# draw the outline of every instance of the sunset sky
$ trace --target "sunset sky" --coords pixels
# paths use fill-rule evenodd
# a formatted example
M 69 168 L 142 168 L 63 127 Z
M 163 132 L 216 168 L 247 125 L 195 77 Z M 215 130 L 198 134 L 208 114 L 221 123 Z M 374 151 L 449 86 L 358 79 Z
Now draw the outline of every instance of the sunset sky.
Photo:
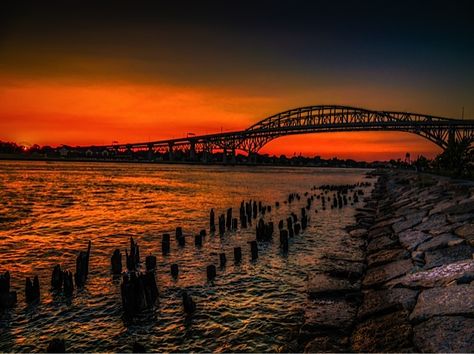
M 54 1 L 1 1 L 0 9 L 0 140 L 27 144 L 54 145 L 81 145 L 135 142 L 185 136 L 189 132 L 200 134 L 243 129 L 268 116 L 298 106 L 325 104 L 340 104 L 373 109 L 409 111 L 460 118 L 463 106 L 466 117 L 474 119 L 474 4 L 469 1 L 391 1 L 312 1 L 256 1 L 100 1 Z M 435 145 L 417 136 L 405 133 L 331 133 L 288 137 L 275 140 L 264 147 L 261 153 L 349 158 L 373 160 L 403 157 L 408 152 L 432 157 L 440 151 Z

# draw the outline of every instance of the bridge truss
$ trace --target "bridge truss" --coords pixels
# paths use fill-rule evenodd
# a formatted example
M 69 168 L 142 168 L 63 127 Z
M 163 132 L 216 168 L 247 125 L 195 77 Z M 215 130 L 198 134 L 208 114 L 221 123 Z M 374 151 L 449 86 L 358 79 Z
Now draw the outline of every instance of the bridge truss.
M 95 151 L 147 151 L 151 154 L 159 152 L 168 153 L 171 160 L 175 152 L 187 153 L 193 160 L 197 153 L 205 154 L 223 150 L 224 156 L 230 151 L 234 157 L 236 151 L 243 151 L 250 155 L 256 153 L 266 144 L 272 140 L 284 136 L 302 134 L 329 132 L 384 131 L 398 131 L 416 134 L 431 141 L 443 149 L 447 148 L 450 139 L 457 141 L 468 138 L 473 144 L 474 140 L 474 120 L 453 119 L 415 113 L 386 111 L 376 111 L 345 106 L 327 105 L 319 105 L 296 108 L 274 115 L 262 120 L 245 130 L 157 141 L 138 143 L 83 147 Z

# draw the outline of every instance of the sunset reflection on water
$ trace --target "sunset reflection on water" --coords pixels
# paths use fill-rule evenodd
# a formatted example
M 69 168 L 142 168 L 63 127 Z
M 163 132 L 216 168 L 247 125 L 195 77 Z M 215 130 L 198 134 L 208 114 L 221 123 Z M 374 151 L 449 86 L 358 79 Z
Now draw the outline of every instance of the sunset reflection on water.
M 207 234 L 201 248 L 194 247 L 194 235 L 201 229 L 208 229 L 209 209 L 214 208 L 217 216 L 231 206 L 236 216 L 241 200 L 259 200 L 274 207 L 272 212 L 265 217 L 276 224 L 293 210 L 298 213 L 305 200 L 291 206 L 283 203 L 289 193 L 309 191 L 312 185 L 365 182 L 364 170 L 267 167 L 237 167 L 92 163 L 0 162 L 0 271 L 10 270 L 12 277 L 12 286 L 19 294 L 18 305 L 0 315 L 0 351 L 42 351 L 51 337 L 60 336 L 65 339 L 68 351 L 130 351 L 132 341 L 140 341 L 151 351 L 276 351 L 285 344 L 301 322 L 306 296 L 304 291 L 306 272 L 318 268 L 318 260 L 324 250 L 331 250 L 345 225 L 352 221 L 354 209 L 311 211 L 311 224 L 304 233 L 292 240 L 288 256 L 281 256 L 276 242 L 259 245 L 259 260 L 251 262 L 248 241 L 255 239 L 255 224 L 250 228 L 227 233 L 222 237 Z M 130 323 L 122 319 L 119 279 L 110 274 L 110 257 L 115 248 L 126 249 L 131 235 L 139 242 L 142 261 L 149 253 L 157 256 L 157 281 L 160 293 L 159 306 Z M 84 288 L 76 291 L 70 300 L 49 291 L 52 267 L 57 264 L 74 271 L 77 252 L 86 249 L 88 240 L 92 241 L 89 277 Z M 39 275 L 41 287 L 41 302 L 37 305 L 26 305 L 24 299 L 24 278 Z M 198 311 L 187 320 L 182 312 L 180 290 L 187 288 L 197 303 Z M 219 252 L 227 252 L 228 266 L 218 270 L 215 282 L 207 283 L 205 267 L 209 264 L 218 264 Z M 165 231 L 171 234 L 171 253 L 166 257 L 161 255 L 161 236 Z M 179 248 L 174 237 L 175 226 L 182 226 L 187 239 L 185 248 Z M 240 267 L 232 263 L 232 248 L 241 245 L 244 259 Z M 180 268 L 179 279 L 173 280 L 169 273 L 170 263 L 178 263 Z M 280 208 L 274 208 L 276 200 L 281 202 Z

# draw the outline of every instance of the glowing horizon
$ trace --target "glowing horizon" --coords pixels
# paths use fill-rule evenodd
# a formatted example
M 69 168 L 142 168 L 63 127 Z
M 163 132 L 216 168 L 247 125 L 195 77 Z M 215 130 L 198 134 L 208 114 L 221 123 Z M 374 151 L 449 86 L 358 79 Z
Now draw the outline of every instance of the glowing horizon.
M 466 117 L 473 116 L 474 68 L 474 49 L 469 44 L 470 17 L 460 17 L 458 8 L 445 5 L 441 11 L 414 7 L 409 14 L 399 13 L 389 6 L 345 4 L 342 12 L 328 4 L 309 4 L 307 11 L 286 3 L 257 4 L 249 12 L 246 6 L 235 7 L 232 13 L 214 3 L 185 3 L 189 10 L 184 15 L 180 6 L 140 3 L 125 3 L 114 7 L 98 4 L 84 4 L 71 11 L 67 4 L 52 6 L 32 4 L 33 12 L 11 5 L 0 43 L 0 140 L 43 145 L 107 145 L 115 141 L 126 143 L 162 140 L 183 137 L 190 132 L 198 135 L 245 129 L 254 123 L 279 112 L 308 105 L 335 104 L 379 110 L 403 111 L 459 118 L 463 106 Z M 434 157 L 441 150 L 434 144 L 414 134 L 391 132 L 358 132 L 354 133 L 322 133 L 279 138 L 264 146 L 260 153 L 349 158 L 360 160 L 401 159 L 407 154 Z M 453 24 L 441 34 L 437 24 L 440 17 Z M 316 22 L 310 14 L 315 11 L 327 14 Z M 331 25 L 336 18 L 341 25 L 334 29 Z M 418 11 L 425 15 L 421 24 L 417 15 Z M 399 20 L 405 20 L 406 26 L 399 28 Z M 365 28 L 361 23 L 372 24 Z

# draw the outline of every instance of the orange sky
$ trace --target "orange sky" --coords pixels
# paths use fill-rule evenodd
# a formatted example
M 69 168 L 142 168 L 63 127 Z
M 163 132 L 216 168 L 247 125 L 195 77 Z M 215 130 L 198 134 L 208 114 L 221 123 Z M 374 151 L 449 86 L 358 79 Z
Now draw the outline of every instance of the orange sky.
M 259 1 L 255 2 L 181 1 L 166 2 L 137 0 L 121 2 L 25 2 L 19 1 L 5 2 L 0 23 L 0 140 L 30 145 L 100 145 L 114 142 L 129 143 L 183 137 L 187 133 L 202 134 L 244 129 L 256 122 L 281 111 L 308 105 L 336 104 L 379 110 L 405 111 L 459 118 L 464 106 L 466 119 L 473 116 L 474 68 L 473 24 L 469 3 L 444 2 L 439 6 L 410 2 L 403 6 L 398 2 L 329 2 Z M 420 154 L 433 158 L 440 150 L 436 145 L 416 135 L 396 132 L 302 134 L 277 139 L 264 146 L 260 153 L 348 158 L 371 160 L 401 158 L 408 152 L 415 158 Z
M 363 92 L 352 87 L 334 89 L 327 87 L 317 91 L 288 93 L 270 92 L 264 97 L 244 88 L 235 89 L 212 87 L 185 86 L 173 84 L 109 82 L 101 80 L 93 83 L 79 80 L 28 80 L 17 77 L 5 77 L 0 88 L 0 139 L 28 144 L 53 145 L 65 144 L 72 145 L 109 144 L 114 140 L 122 143 L 164 139 L 184 136 L 189 132 L 201 134 L 244 129 L 259 120 L 274 113 L 301 105 L 328 103 L 340 103 L 371 108 L 396 109 L 386 98 L 389 93 L 368 88 Z M 421 154 L 432 157 L 440 151 L 435 145 L 417 136 L 405 133 L 368 133 L 334 133 L 293 136 L 277 139 L 266 145 L 260 152 L 279 155 L 301 154 L 308 156 L 320 155 L 325 158 L 336 157 L 372 160 L 403 157 L 407 151 L 414 156 Z M 404 102 L 408 105 L 412 104 L 407 91 Z M 381 104 L 368 104 L 369 99 Z

